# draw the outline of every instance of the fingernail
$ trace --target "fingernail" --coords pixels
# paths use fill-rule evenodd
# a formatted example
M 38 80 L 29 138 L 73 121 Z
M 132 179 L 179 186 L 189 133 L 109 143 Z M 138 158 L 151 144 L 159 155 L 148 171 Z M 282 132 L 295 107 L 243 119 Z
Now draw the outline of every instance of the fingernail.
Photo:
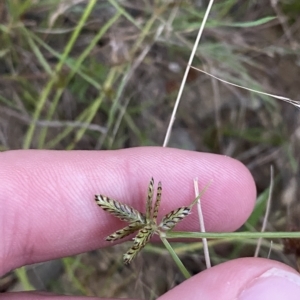
M 250 282 L 240 294 L 238 298 L 240 300 L 251 300 L 255 299 L 257 300 L 264 299 L 280 300 L 284 299 L 295 300 L 300 300 L 300 275 L 276 268 L 272 268 Z

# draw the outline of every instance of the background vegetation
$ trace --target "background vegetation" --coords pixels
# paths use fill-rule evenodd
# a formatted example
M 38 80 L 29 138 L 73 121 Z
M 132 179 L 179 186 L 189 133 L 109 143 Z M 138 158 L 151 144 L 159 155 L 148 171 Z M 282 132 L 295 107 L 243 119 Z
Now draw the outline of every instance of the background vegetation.
M 0 3 L 0 150 L 25 148 L 52 149 L 115 149 L 147 145 L 162 145 L 179 86 L 208 1 L 168 0 L 121 1 L 113 0 L 8 0 Z M 275 184 L 268 230 L 293 230 L 299 227 L 298 183 L 299 173 L 299 113 L 297 108 L 283 102 L 223 84 L 195 70 L 191 69 L 168 146 L 193 150 L 225 154 L 240 160 L 250 169 L 256 181 L 259 197 L 256 209 L 244 228 L 260 230 L 270 179 L 270 164 L 274 166 Z M 276 1 L 268 0 L 257 1 L 225 0 L 215 1 L 193 64 L 226 80 L 251 88 L 299 100 L 300 59 L 299 54 L 300 6 L 297 0 Z M 56 261 L 23 268 L 0 279 L 0 290 L 45 289 L 53 292 L 116 297 L 155 298 L 183 280 L 163 247 L 150 245 L 128 269 L 123 266 L 120 258 L 124 245 L 110 249 L 98 251 Z M 237 257 L 254 254 L 255 241 L 231 242 L 215 242 L 211 250 L 214 264 Z M 202 243 L 174 245 L 192 274 L 199 272 L 199 253 Z M 274 241 L 271 256 L 295 267 L 296 259 L 283 253 L 282 241 Z M 269 245 L 266 241 L 260 255 L 267 256 Z

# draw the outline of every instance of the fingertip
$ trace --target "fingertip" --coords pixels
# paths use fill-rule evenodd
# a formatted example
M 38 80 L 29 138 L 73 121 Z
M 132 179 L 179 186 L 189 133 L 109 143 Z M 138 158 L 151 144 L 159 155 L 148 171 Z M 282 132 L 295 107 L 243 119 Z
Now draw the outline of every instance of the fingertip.
M 253 210 L 256 198 L 256 186 L 253 178 L 246 166 L 237 160 L 227 156 L 205 153 L 201 153 L 201 163 L 202 173 L 201 182 L 212 182 L 201 198 L 202 209 L 204 212 L 204 217 L 207 231 L 234 231 L 243 225 Z M 195 219 L 190 220 L 195 223 Z M 197 218 L 196 213 L 194 217 Z
M 195 299 L 211 299 L 228 300 L 235 299 L 242 300 L 257 299 L 255 300 L 266 299 L 278 300 L 285 299 L 300 299 L 300 276 L 295 270 L 279 262 L 260 258 L 241 258 L 224 263 L 206 270 L 192 277 L 159 298 L 161 300 L 182 299 L 187 298 L 191 300 Z

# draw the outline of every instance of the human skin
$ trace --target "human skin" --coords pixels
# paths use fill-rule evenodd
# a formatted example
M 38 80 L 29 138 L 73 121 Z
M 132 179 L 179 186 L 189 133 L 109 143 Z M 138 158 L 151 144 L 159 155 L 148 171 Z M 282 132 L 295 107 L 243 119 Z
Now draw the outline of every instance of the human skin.
M 11 151 L 0 153 L 0 276 L 11 270 L 21 266 L 76 254 L 111 245 L 103 238 L 124 225 L 121 221 L 106 213 L 95 204 L 94 195 L 100 193 L 130 205 L 141 211 L 145 210 L 145 197 L 150 178 L 154 177 L 155 182 L 161 181 L 163 188 L 159 218 L 173 209 L 190 204 L 195 197 L 193 183 L 194 178 L 198 177 L 200 191 L 211 181 L 210 185 L 201 199 L 206 228 L 209 232 L 232 231 L 240 227 L 246 220 L 253 209 L 256 196 L 255 184 L 250 173 L 243 164 L 227 156 L 156 147 L 142 147 L 122 150 L 108 151 L 60 151 L 26 150 Z M 218 294 L 218 299 L 237 299 L 245 287 L 266 271 L 274 268 L 296 274 L 294 270 L 280 263 L 265 259 L 248 258 L 235 260 L 216 266 L 193 277 L 159 298 L 165 300 L 186 297 L 190 299 L 216 299 L 217 288 L 222 292 Z M 57 299 L 61 297 L 47 294 L 10 293 L 0 295 L 6 299 Z M 197 231 L 199 225 L 196 212 L 175 227 L 177 231 Z M 83 297 L 60 296 L 65 299 L 83 299 Z M 228 285 L 229 277 L 232 284 Z

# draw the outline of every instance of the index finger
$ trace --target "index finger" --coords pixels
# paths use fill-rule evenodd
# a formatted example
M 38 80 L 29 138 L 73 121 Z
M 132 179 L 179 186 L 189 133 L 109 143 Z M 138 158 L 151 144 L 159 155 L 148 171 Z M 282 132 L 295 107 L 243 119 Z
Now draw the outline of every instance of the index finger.
M 162 199 L 159 217 L 180 206 L 190 204 L 194 198 L 193 179 L 198 176 L 200 190 L 212 179 L 212 183 L 202 198 L 202 207 L 207 231 L 232 231 L 242 225 L 252 211 L 256 194 L 254 182 L 249 172 L 240 162 L 225 156 L 166 148 L 152 147 L 143 147 L 123 150 L 109 151 L 49 151 L 29 150 L 11 151 L 0 154 L 0 226 L 2 233 L 0 248 L 0 274 L 19 266 L 74 254 L 110 245 L 103 238 L 123 226 L 122 222 L 98 208 L 94 200 L 94 195 L 100 193 L 132 206 L 144 213 L 148 182 L 152 176 L 163 185 Z M 198 231 L 197 214 L 193 214 L 185 221 L 177 226 L 176 230 Z

